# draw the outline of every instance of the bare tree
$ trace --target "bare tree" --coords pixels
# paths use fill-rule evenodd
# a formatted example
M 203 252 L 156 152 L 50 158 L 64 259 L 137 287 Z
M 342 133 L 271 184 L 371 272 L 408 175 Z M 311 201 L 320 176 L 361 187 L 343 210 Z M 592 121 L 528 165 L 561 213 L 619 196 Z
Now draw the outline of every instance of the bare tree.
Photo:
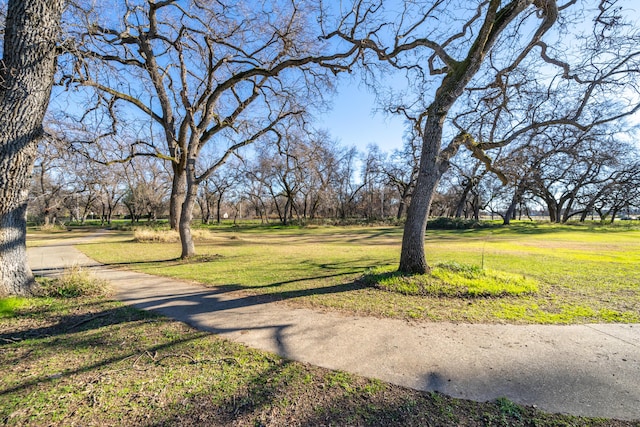
M 514 148 L 509 155 L 504 156 L 496 161 L 496 166 L 507 176 L 508 184 L 501 190 L 505 199 L 505 207 L 503 215 L 498 211 L 495 212 L 502 215 L 503 221 L 503 225 L 510 225 L 512 219 L 515 219 L 518 206 L 522 206 L 525 201 L 525 194 L 530 193 L 532 185 L 532 176 L 539 167 L 544 158 L 548 155 L 548 145 L 544 143 L 545 137 L 542 142 L 535 134 L 529 136 L 522 146 Z
M 398 207 L 396 213 L 396 218 L 401 219 L 410 201 L 415 185 L 418 173 L 419 151 L 418 143 L 415 133 L 410 131 L 401 150 L 394 150 L 390 155 L 386 161 L 381 164 L 381 169 L 387 180 L 387 184 L 395 188 L 398 195 Z
M 39 145 L 37 157 L 34 166 L 31 190 L 29 196 L 29 217 L 34 216 L 46 226 L 50 224 L 55 224 L 64 204 L 70 178 L 73 179 L 76 175 L 67 170 L 64 147 L 55 140 L 49 140 Z
M 369 220 L 385 218 L 389 202 L 391 198 L 386 174 L 383 170 L 382 166 L 385 162 L 388 154 L 384 152 L 375 144 L 368 144 L 367 151 L 362 158 L 361 179 L 365 184 L 360 202 L 362 215 Z
M 274 147 L 274 153 L 264 152 L 261 154 L 271 157 L 270 174 L 274 181 L 274 186 L 277 190 L 277 197 L 273 198 L 282 224 L 287 225 L 293 220 L 294 211 L 299 218 L 299 212 L 297 200 L 300 189 L 303 184 L 302 168 L 305 162 L 305 152 L 301 134 L 293 129 L 287 129 L 287 131 Z M 279 199 L 283 199 L 283 203 L 279 203 Z
M 105 13 L 97 8 L 77 11 L 79 26 L 69 30 L 75 33 L 74 42 L 66 43 L 72 58 L 68 62 L 61 84 L 86 86 L 95 89 L 94 103 L 81 118 L 87 129 L 98 128 L 99 135 L 87 135 L 86 139 L 94 141 L 117 134 L 125 125 L 124 115 L 148 124 L 126 149 L 124 159 L 139 155 L 154 155 L 171 162 L 173 173 L 170 214 L 172 226 L 179 228 L 182 245 L 182 257 L 188 257 L 196 253 L 189 228 L 200 185 L 238 149 L 259 140 L 278 138 L 276 130 L 284 121 L 304 113 L 309 103 L 320 101 L 321 89 L 330 83 L 331 74 L 348 69 L 357 47 L 351 46 L 336 54 L 334 44 L 319 39 L 314 32 L 318 11 L 315 2 L 304 0 L 266 2 L 247 7 L 242 2 L 154 1 L 139 0 L 123 3 L 117 10 Z M 200 154 L 208 151 L 217 155 L 205 164 Z M 99 119 L 106 114 L 112 118 L 105 126 Z
M 303 199 L 301 203 L 304 217 L 315 218 L 319 215 L 327 216 L 331 210 L 330 206 L 335 194 L 333 186 L 339 166 L 338 161 L 339 148 L 326 130 L 316 130 L 309 134 L 303 141 L 304 160 L 299 173 L 302 179 L 302 184 L 299 191 Z
M 99 193 L 99 207 L 101 225 L 112 223 L 112 218 L 118 206 L 125 194 L 125 181 L 124 174 L 117 168 L 118 164 L 110 167 L 97 170 L 100 178 L 98 183 Z
M 623 165 L 623 159 L 632 152 L 629 146 L 614 140 L 606 134 L 592 132 L 586 133 L 564 132 L 557 135 L 553 148 L 548 150 L 544 155 L 534 160 L 536 167 L 530 172 L 530 191 L 544 202 L 549 213 L 550 221 L 555 222 L 566 222 L 573 216 L 582 214 L 583 210 L 588 208 L 589 203 L 583 205 L 580 201 L 584 198 L 585 194 L 618 178 L 622 180 L 624 175 L 620 175 L 618 167 Z
M 243 174 L 241 177 L 242 187 L 246 196 L 249 206 L 255 218 L 260 218 L 262 223 L 269 223 L 269 195 L 266 190 L 261 174 L 255 172 L 252 168 L 243 163 Z
M 355 215 L 358 198 L 361 192 L 366 187 L 366 181 L 358 182 L 355 178 L 355 174 L 357 166 L 356 162 L 359 154 L 355 147 L 350 147 L 342 150 L 339 157 L 339 168 L 336 174 L 335 190 L 337 206 L 335 212 L 337 218 L 344 219 Z
M 568 37 L 566 32 L 552 31 L 559 20 L 575 19 L 583 10 L 571 15 L 575 0 L 560 4 L 554 0 L 513 0 L 404 2 L 399 14 L 384 2 L 361 0 L 345 14 L 336 33 L 344 40 L 367 50 L 372 56 L 363 55 L 364 64 L 374 69 L 376 61 L 383 61 L 390 67 L 407 72 L 416 97 L 400 96 L 387 108 L 412 120 L 422 139 L 419 172 L 404 231 L 399 270 L 408 273 L 423 273 L 429 270 L 424 249 L 424 238 L 430 206 L 440 179 L 461 146 L 467 148 L 493 172 L 505 179 L 494 167 L 486 151 L 507 146 L 532 132 L 558 125 L 570 125 L 583 130 L 610 121 L 618 120 L 638 110 L 636 79 L 638 64 L 637 34 L 626 33 L 612 1 L 591 4 L 601 8 L 585 11 L 597 17 L 591 34 Z M 570 65 L 564 51 L 564 41 L 583 44 L 577 58 L 587 58 Z M 477 102 L 464 116 L 456 106 L 464 96 Z M 524 102 L 525 95 L 537 91 L 539 95 L 531 105 Z M 615 91 L 616 95 L 607 94 L 608 90 Z M 443 138 L 451 141 L 443 146 Z
M 55 70 L 56 46 L 59 35 L 59 27 L 63 4 L 63 0 L 9 0 L 4 28 L 3 56 L 0 65 L 0 295 L 13 294 L 27 294 L 31 292 L 34 280 L 26 258 L 26 207 L 31 174 L 38 144 L 43 134 L 42 123 L 49 100 Z
M 166 199 L 169 192 L 169 178 L 163 169 L 161 168 L 157 159 L 143 158 L 139 158 L 122 165 L 126 177 L 127 187 L 122 202 L 128 209 L 132 223 L 139 222 L 145 215 L 149 222 L 157 220 L 160 214 L 166 212 Z
M 89 216 L 96 213 L 100 210 L 100 200 L 102 191 L 103 169 L 100 165 L 76 153 L 71 153 L 65 166 L 68 175 L 74 179 L 69 179 L 68 188 L 69 195 L 66 199 L 68 208 L 72 214 L 72 218 L 79 223 L 84 224 Z
M 210 224 L 214 208 L 215 210 L 215 220 L 219 225 L 222 219 L 221 212 L 224 197 L 230 190 L 239 185 L 241 176 L 240 169 L 240 161 L 226 163 L 224 167 L 218 169 L 204 181 L 198 199 L 198 204 L 200 208 L 203 224 Z
M 617 214 L 626 211 L 628 215 L 632 209 L 637 209 L 640 205 L 640 163 L 635 155 L 631 154 L 622 160 L 613 170 L 608 170 L 600 180 L 585 188 L 578 198 L 581 209 L 575 213 L 580 215 L 579 221 L 584 222 L 589 214 L 597 213 L 601 221 L 609 220 L 613 223 Z

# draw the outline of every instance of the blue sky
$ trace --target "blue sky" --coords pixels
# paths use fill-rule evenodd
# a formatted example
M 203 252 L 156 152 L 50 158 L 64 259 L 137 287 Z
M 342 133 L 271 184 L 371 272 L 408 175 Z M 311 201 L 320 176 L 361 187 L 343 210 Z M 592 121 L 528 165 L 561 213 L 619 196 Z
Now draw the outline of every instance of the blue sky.
M 382 112 L 374 112 L 377 106 L 375 96 L 369 92 L 364 84 L 359 84 L 356 78 L 350 79 L 341 79 L 337 87 L 337 92 L 333 99 L 333 107 L 331 111 L 317 116 L 316 126 L 330 131 L 333 138 L 338 140 L 342 146 L 356 146 L 361 152 L 365 152 L 368 144 L 375 143 L 384 151 L 390 151 L 396 148 L 401 148 L 405 125 L 402 117 L 389 115 Z

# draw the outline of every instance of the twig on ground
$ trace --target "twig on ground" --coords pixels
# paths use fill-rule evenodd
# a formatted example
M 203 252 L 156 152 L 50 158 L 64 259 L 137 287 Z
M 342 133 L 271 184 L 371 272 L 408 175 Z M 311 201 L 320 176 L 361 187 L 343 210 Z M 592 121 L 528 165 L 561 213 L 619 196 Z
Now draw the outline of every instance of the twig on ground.
M 82 320 L 69 327 L 65 330 L 67 332 L 81 325 L 89 322 L 96 319 L 108 316 L 111 313 L 101 313 Z

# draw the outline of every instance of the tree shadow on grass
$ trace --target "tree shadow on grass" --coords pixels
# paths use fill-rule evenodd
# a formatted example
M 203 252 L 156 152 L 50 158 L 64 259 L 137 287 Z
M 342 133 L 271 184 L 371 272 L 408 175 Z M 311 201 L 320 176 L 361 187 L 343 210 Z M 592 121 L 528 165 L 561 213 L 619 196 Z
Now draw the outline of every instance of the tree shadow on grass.
M 109 371 L 122 362 L 127 361 L 128 369 L 135 366 L 139 359 L 149 359 L 157 365 L 156 355 L 164 353 L 172 357 L 186 357 L 192 361 L 196 360 L 187 354 L 173 354 L 170 350 L 211 335 L 212 329 L 189 330 L 187 334 L 165 335 L 175 321 L 153 312 L 148 312 L 125 306 L 115 306 L 113 301 L 80 302 L 84 310 L 77 314 L 60 315 L 60 306 L 53 308 L 40 307 L 34 310 L 25 310 L 9 322 L 0 320 L 0 369 L 8 373 L 20 366 L 30 375 L 14 375 L 11 382 L 3 382 L 0 388 L 0 400 L 12 396 L 30 394 L 33 390 L 54 387 L 57 381 L 73 381 L 79 375 Z M 243 326 L 239 328 L 213 328 L 219 333 L 264 329 L 271 331 L 272 337 L 278 344 L 278 353 L 288 354 L 283 335 L 288 325 L 282 324 L 261 326 Z M 157 336 L 140 334 L 148 329 Z M 65 354 L 70 360 L 64 360 Z
M 57 321 L 38 327 L 9 329 L 0 334 L 0 350 L 1 348 L 0 366 L 3 370 L 8 369 L 27 358 L 33 359 L 33 364 L 38 365 L 38 360 L 47 355 L 55 355 L 57 347 L 63 351 L 82 352 L 102 346 L 113 348 L 113 343 L 108 343 L 108 336 L 104 336 L 105 328 L 121 325 L 128 329 L 141 322 L 170 322 L 170 320 L 162 318 L 153 313 L 146 313 L 126 307 L 111 308 L 61 316 L 49 315 L 46 310 L 27 311 L 19 316 L 26 318 L 31 316 L 48 317 Z M 51 375 L 31 375 L 16 384 L 0 388 L 0 397 L 50 383 L 61 378 L 101 369 L 135 356 L 139 350 L 123 353 L 81 366 L 67 366 L 61 372 Z M 196 339 L 209 334 L 203 332 L 185 339 L 148 347 L 146 351 L 155 352 L 166 349 L 174 345 Z M 11 347 L 25 350 L 19 360 L 14 361 L 9 358 L 5 358 Z M 95 304 L 99 309 L 100 303 Z
M 10 373 L 14 363 L 27 370 L 44 365 L 59 352 L 70 359 L 60 372 L 22 376 L 19 382 L 0 388 L 0 398 L 8 405 L 0 410 L 6 423 L 49 424 L 53 412 L 60 424 L 133 425 L 255 425 L 268 426 L 366 425 L 377 426 L 530 425 L 530 420 L 544 420 L 545 415 L 531 408 L 520 409 L 507 401 L 486 404 L 451 398 L 437 393 L 419 392 L 340 372 L 330 371 L 244 348 L 234 343 L 216 339 L 199 340 L 210 335 L 179 326 L 169 320 L 128 308 L 105 305 L 103 311 L 97 303 L 93 312 L 59 317 L 57 327 L 44 327 L 23 343 L 6 345 L 0 353 L 0 368 Z M 539 425 L 582 425 L 580 420 L 554 415 L 549 423 Z M 159 340 L 128 342 L 126 346 L 118 345 L 119 340 L 134 340 L 144 333 L 155 335 Z M 26 347 L 15 361 L 5 355 L 18 345 Z M 589 425 L 625 426 L 634 424 L 603 420 Z M 200 380 L 202 387 L 194 389 L 188 383 L 193 378 Z M 434 374 L 428 377 L 436 385 L 443 381 Z M 44 418 L 28 418 L 44 412 Z M 34 393 L 38 407 L 32 408 Z M 27 408 L 27 415 L 21 415 L 21 408 Z M 87 351 L 96 354 L 86 358 Z M 122 331 L 122 324 L 131 329 Z
M 239 425 L 272 426 L 298 425 L 303 426 L 336 425 L 374 425 L 379 426 L 432 425 L 430 424 L 410 424 L 411 418 L 419 414 L 420 407 L 400 395 L 405 394 L 419 398 L 427 395 L 421 392 L 406 390 L 399 387 L 386 388 L 381 383 L 341 372 L 334 372 L 278 358 L 272 359 L 266 369 L 255 371 L 245 382 L 226 398 L 218 401 L 213 400 L 205 393 L 190 397 L 187 401 L 173 403 L 167 407 L 161 417 L 145 424 L 150 427 L 174 425 Z
M 301 264 L 308 265 L 311 269 L 332 272 L 328 274 L 317 274 L 283 280 L 261 285 L 246 285 L 235 283 L 208 285 L 202 285 L 207 289 L 211 289 L 210 294 L 217 294 L 244 290 L 249 292 L 270 289 L 298 283 L 345 277 L 361 274 L 377 266 L 386 264 L 389 260 L 373 263 L 366 259 L 360 259 L 341 262 L 332 262 L 322 263 L 311 261 L 305 261 Z M 319 294 L 336 293 L 361 289 L 367 286 L 360 280 L 355 280 L 350 283 L 288 291 L 275 291 L 268 294 L 259 294 L 269 302 Z M 153 268 L 162 269 L 179 265 L 184 262 L 176 258 L 169 260 L 148 261 L 140 262 L 110 263 L 101 265 L 108 268 L 138 264 L 156 264 Z M 193 261 L 197 263 L 215 261 L 216 257 L 212 260 Z M 140 274 L 153 276 L 153 272 Z M 347 267 L 350 270 L 344 271 Z
M 178 257 L 148 260 L 136 261 L 112 262 L 101 264 L 100 265 L 112 267 L 150 264 L 160 264 L 160 267 L 170 267 L 187 264 L 199 264 L 213 261 L 222 257 L 221 255 L 214 255 L 210 256 L 204 255 L 186 259 L 182 259 Z

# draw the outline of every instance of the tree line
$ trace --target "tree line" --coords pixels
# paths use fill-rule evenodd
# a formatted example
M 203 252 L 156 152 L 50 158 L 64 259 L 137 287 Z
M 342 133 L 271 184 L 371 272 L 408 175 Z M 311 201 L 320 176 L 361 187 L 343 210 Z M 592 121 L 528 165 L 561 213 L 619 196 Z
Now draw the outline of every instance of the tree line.
M 195 217 L 204 224 L 219 223 L 225 220 L 253 219 L 264 223 L 299 224 L 328 220 L 335 223 L 353 220 L 404 220 L 416 182 L 417 141 L 409 135 L 401 148 L 386 152 L 371 144 L 364 153 L 333 140 L 327 130 L 290 135 L 277 145 L 257 144 L 251 152 L 233 158 L 208 177 L 200 186 L 196 202 Z M 640 159 L 633 143 L 611 140 L 612 134 L 574 135 L 563 133 L 539 142 L 525 144 L 494 160 L 494 167 L 509 178 L 506 185 L 485 167 L 483 162 L 470 156 L 459 155 L 442 179 L 434 197 L 431 215 L 479 220 L 488 216 L 499 218 L 506 224 L 517 218 L 544 218 L 553 222 L 582 221 L 589 219 L 612 222 L 617 218 L 636 216 L 640 210 Z M 137 157 L 127 162 L 105 166 L 69 149 L 62 140 L 41 145 L 35 165 L 29 203 L 29 219 L 38 224 L 47 225 L 70 221 L 83 224 L 87 219 L 99 220 L 102 225 L 109 225 L 114 218 L 126 218 L 132 223 L 169 218 L 171 174 L 166 161 L 151 157 Z

